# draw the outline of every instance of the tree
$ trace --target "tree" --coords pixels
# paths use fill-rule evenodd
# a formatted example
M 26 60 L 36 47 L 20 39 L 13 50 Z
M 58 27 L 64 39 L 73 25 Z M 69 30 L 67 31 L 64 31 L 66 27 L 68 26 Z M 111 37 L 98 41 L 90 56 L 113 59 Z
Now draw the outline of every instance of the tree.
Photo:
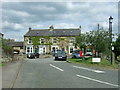
M 5 53 L 7 57 L 13 57 L 13 48 L 9 45 L 5 44 L 10 41 L 6 39 L 3 39 L 2 44 L 2 48 Z
M 104 30 L 103 28 L 102 30 L 94 31 L 90 31 L 90 32 L 86 34 L 86 40 L 87 42 L 91 47 L 92 48 L 96 49 L 94 50 L 98 52 L 98 56 L 100 52 L 101 53 L 102 53 L 106 55 L 109 55 L 110 39 L 109 36 L 109 32 Z
M 105 29 L 101 29 L 101 30 L 94 31 L 90 31 L 80 35 L 81 36 L 76 37 L 76 41 L 75 45 L 79 46 L 80 48 L 84 47 L 84 49 L 87 45 L 88 46 L 92 49 L 93 49 L 97 52 L 99 53 L 97 54 L 102 53 L 105 55 L 109 55 L 109 49 L 110 45 L 109 41 L 110 43 L 109 32 L 104 30 Z
M 118 57 L 120 54 L 120 36 L 119 36 L 116 41 L 115 41 L 113 45 L 114 47 L 115 58 L 117 59 L 117 55 Z
M 75 44 L 74 42 L 75 47 L 79 47 L 81 49 L 86 47 L 85 42 L 86 44 L 85 39 L 85 34 L 81 34 L 81 35 L 76 37 L 75 40 Z

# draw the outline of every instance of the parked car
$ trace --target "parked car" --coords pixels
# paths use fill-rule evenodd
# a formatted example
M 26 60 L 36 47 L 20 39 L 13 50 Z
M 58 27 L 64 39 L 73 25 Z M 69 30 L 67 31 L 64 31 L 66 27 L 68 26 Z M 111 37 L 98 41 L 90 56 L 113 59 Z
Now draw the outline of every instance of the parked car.
M 86 49 L 85 56 L 92 56 L 92 50 L 90 49 Z
M 57 53 L 55 53 L 54 58 L 56 60 L 67 60 L 67 57 L 66 52 L 62 51 L 57 51 Z
M 39 53 L 34 53 L 35 58 L 39 58 Z
M 74 50 L 72 54 L 72 58 L 82 58 L 82 56 L 80 56 L 80 51 L 82 50 Z
M 27 56 L 27 58 L 35 58 L 35 57 L 34 53 L 28 53 Z
M 53 50 L 55 51 L 51 51 L 51 53 L 54 57 L 56 52 L 57 53 L 59 51 L 63 51 L 61 50 Z

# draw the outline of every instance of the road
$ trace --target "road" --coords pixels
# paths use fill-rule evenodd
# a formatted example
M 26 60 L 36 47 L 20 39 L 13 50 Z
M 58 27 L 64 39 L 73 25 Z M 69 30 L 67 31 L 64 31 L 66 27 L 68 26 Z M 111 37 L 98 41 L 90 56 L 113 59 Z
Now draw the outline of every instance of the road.
M 24 60 L 17 77 L 13 85 L 13 88 L 118 88 L 118 71 L 116 70 L 111 70 L 103 69 L 92 67 L 85 66 L 78 64 L 72 64 L 65 61 L 55 61 L 51 58 L 46 58 L 42 59 L 26 59 Z

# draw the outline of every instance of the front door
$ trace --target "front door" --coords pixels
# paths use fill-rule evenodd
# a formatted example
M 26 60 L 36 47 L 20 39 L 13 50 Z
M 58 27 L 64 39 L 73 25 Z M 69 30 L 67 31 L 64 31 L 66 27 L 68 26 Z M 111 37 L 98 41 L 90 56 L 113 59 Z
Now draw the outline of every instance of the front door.
M 40 46 L 39 49 L 39 54 L 45 54 L 46 52 L 46 47 L 44 46 Z
M 41 46 L 39 49 L 39 54 L 42 54 L 43 52 L 43 48 Z

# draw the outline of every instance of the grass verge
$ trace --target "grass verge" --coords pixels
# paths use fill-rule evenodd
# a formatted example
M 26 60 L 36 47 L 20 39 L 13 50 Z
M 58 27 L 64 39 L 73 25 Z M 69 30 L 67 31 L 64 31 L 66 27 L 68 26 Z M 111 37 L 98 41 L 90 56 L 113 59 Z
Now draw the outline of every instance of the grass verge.
M 0 63 L 0 67 L 4 66 L 6 64 Z
M 83 61 L 82 59 L 78 59 L 68 58 L 68 60 L 66 61 L 73 63 L 77 63 L 86 65 L 90 66 L 94 66 L 102 68 L 114 69 L 118 69 L 119 67 L 118 68 L 118 63 L 117 62 L 112 64 L 111 66 L 110 61 L 104 59 L 100 61 L 102 62 L 98 63 L 94 63 L 92 62 L 92 58 L 90 58 L 86 60 Z

